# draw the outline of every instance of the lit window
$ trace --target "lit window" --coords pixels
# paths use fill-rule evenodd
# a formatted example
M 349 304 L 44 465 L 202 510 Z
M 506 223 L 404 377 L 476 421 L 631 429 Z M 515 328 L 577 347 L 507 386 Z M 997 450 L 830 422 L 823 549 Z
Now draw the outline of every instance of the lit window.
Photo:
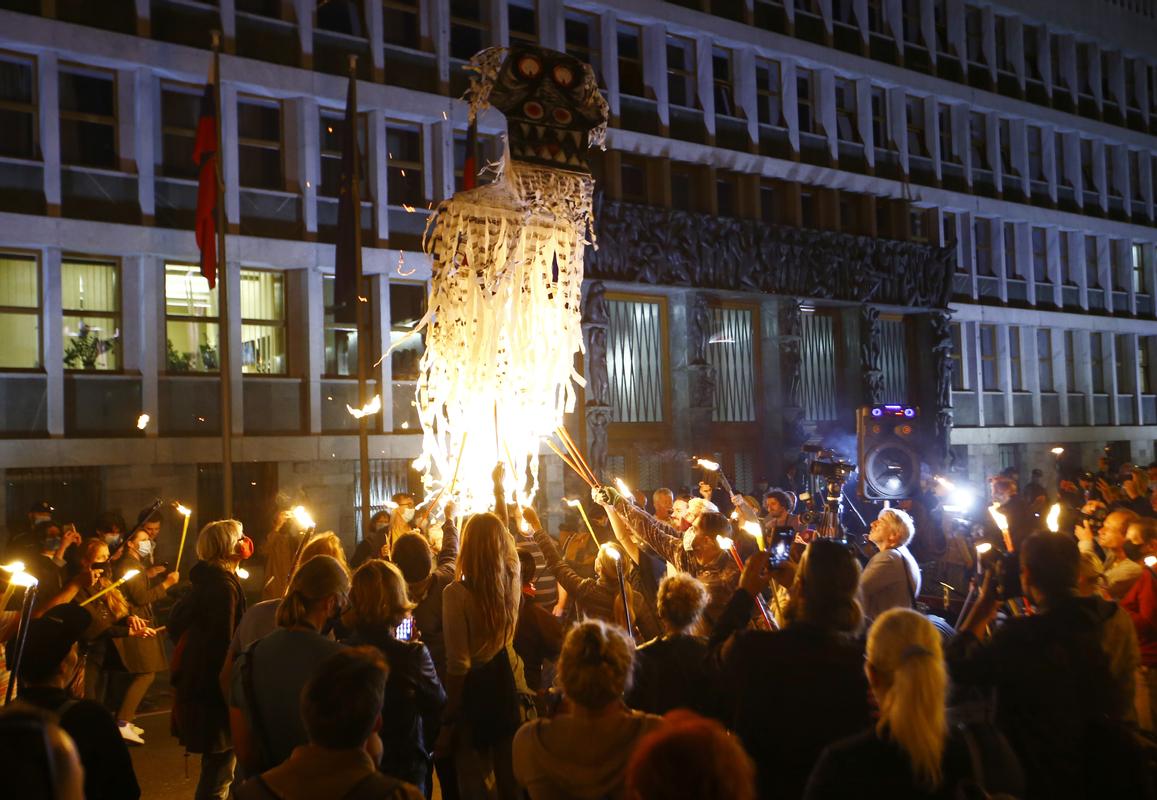
M 220 369 L 219 356 L 218 294 L 216 289 L 210 289 L 198 266 L 173 264 L 166 264 L 166 372 L 216 372 Z
M 395 347 L 391 355 L 393 381 L 416 381 L 419 375 L 420 362 L 424 349 L 424 334 L 412 335 L 413 331 L 425 315 L 427 308 L 427 289 L 425 284 L 390 282 L 390 301 L 391 347 Z
M 242 269 L 240 274 L 241 348 L 241 368 L 243 373 L 283 375 L 287 373 L 286 319 L 285 306 L 285 273 Z
M 4 253 L 0 253 L 0 368 L 22 369 L 40 367 L 40 353 L 39 309 L 40 303 L 38 265 L 35 257 Z
M 0 156 L 27 159 L 37 159 L 37 126 L 38 112 L 35 88 L 35 74 L 34 63 L 30 60 L 4 54 L 0 58 Z
M 115 263 L 68 259 L 61 264 L 63 320 L 63 337 L 64 367 L 71 369 L 84 369 L 117 370 L 120 365 L 120 306 L 118 269 Z
M 1138 294 L 1143 294 L 1147 292 L 1144 271 L 1143 245 L 1139 243 L 1133 243 L 1131 247 L 1131 259 L 1132 281 L 1133 291 Z

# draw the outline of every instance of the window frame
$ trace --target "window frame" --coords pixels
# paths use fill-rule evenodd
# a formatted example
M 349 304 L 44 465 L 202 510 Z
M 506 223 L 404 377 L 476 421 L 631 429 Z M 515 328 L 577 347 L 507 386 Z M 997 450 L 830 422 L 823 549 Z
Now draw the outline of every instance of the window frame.
M 1037 327 L 1036 332 L 1037 377 L 1038 389 L 1041 393 L 1056 393 L 1056 384 L 1053 366 L 1052 355 L 1053 333 L 1052 329 L 1045 327 Z M 1047 365 L 1047 382 L 1043 377 L 1046 373 L 1045 369 Z M 1045 347 L 1042 349 L 1042 336 L 1044 340 Z
M 184 175 L 170 174 L 170 164 L 165 160 L 165 137 L 174 136 L 189 140 L 195 145 L 197 131 L 196 122 L 192 128 L 184 128 L 166 124 L 164 112 L 164 97 L 166 92 L 194 98 L 198 105 L 205 91 L 205 86 L 170 80 L 162 80 L 159 87 L 160 99 L 159 119 L 160 139 L 160 160 L 157 172 L 159 178 L 196 181 L 198 172 L 196 164 L 190 162 Z M 190 147 L 191 152 L 195 147 Z
M 239 271 L 239 278 L 244 281 L 246 274 L 254 275 L 267 274 L 279 276 L 281 280 L 282 306 L 282 318 L 278 320 L 248 317 L 241 317 L 241 333 L 237 352 L 243 376 L 252 375 L 263 377 L 287 377 L 292 375 L 292 348 L 289 340 L 288 317 L 290 282 L 287 270 L 242 266 Z M 284 356 L 284 370 L 277 372 L 246 371 L 243 348 L 244 344 L 244 329 L 246 325 L 277 329 L 281 331 L 285 349 Z M 239 312 L 241 305 L 241 297 L 238 301 Z
M 220 375 L 220 349 L 221 339 L 220 334 L 221 318 L 218 287 L 209 288 L 209 294 L 217 299 L 217 309 L 214 315 L 199 316 L 187 314 L 170 314 L 169 309 L 167 289 L 167 280 L 170 267 L 181 269 L 200 275 L 200 265 L 182 262 L 178 260 L 171 261 L 164 259 L 163 264 L 164 289 L 161 298 L 164 305 L 164 318 L 166 345 L 166 359 L 161 374 L 165 376 L 186 375 Z M 170 322 L 205 324 L 216 326 L 217 334 L 216 348 L 218 355 L 218 363 L 216 369 L 207 369 L 169 370 L 167 357 L 169 337 L 168 328 Z
M 278 156 L 279 174 L 278 188 L 243 184 L 240 169 L 238 169 L 238 185 L 241 190 L 287 193 L 286 186 L 287 181 L 285 137 L 286 127 L 285 109 L 281 98 L 263 98 L 251 95 L 238 94 L 236 101 L 236 111 L 238 118 L 236 151 L 239 164 L 243 159 L 246 147 L 266 151 L 276 151 Z M 278 115 L 278 139 L 275 146 L 272 140 L 248 137 L 241 135 L 240 114 L 242 104 L 276 110 Z
M 756 58 L 756 93 L 759 106 L 759 125 L 782 129 L 786 128 L 784 113 L 783 92 L 783 66 L 781 61 L 772 58 Z M 768 77 L 766 88 L 760 88 L 759 83 L 759 73 L 761 68 L 765 70 Z M 766 122 L 764 118 L 765 112 L 767 117 Z
M 737 101 L 735 89 L 735 56 L 733 48 L 713 44 L 711 53 L 712 73 L 712 80 L 714 95 L 715 115 L 731 119 L 744 119 L 744 113 Z M 716 68 L 721 59 L 726 65 L 727 73 L 726 77 L 721 78 Z M 720 97 L 726 98 L 730 108 L 729 112 L 720 111 Z
M 601 20 L 600 16 L 584 9 L 565 6 L 563 10 L 564 42 L 564 51 L 585 63 L 590 64 L 595 73 L 600 86 L 604 83 L 603 76 L 601 30 Z M 574 44 L 567 37 L 567 22 L 587 25 L 589 45 Z
M 44 292 L 41 253 L 34 250 L 6 247 L 0 250 L 0 259 L 9 258 L 31 261 L 36 279 L 36 306 L 16 306 L 5 303 L 0 304 L 0 315 L 19 315 L 33 318 L 36 326 L 36 364 L 25 367 L 0 365 L 0 373 L 34 373 L 43 374 L 45 370 L 44 337 L 42 328 L 43 324 Z
M 646 74 L 644 67 L 644 60 L 645 54 L 643 32 L 642 27 L 638 24 L 618 19 L 616 23 L 615 37 L 616 47 L 616 64 L 618 69 L 620 94 L 629 97 L 645 99 L 647 92 Z M 638 56 L 623 55 L 622 38 L 624 36 L 633 36 L 637 46 Z M 632 73 L 633 79 L 633 71 L 637 71 L 638 93 L 631 91 L 635 86 L 626 87 L 623 77 L 625 73 Z M 635 69 L 624 69 L 624 64 Z
M 102 169 L 119 172 L 121 156 L 118 132 L 119 106 L 118 75 L 116 71 L 74 62 L 59 62 L 57 73 L 58 82 L 67 74 L 111 81 L 112 113 L 111 117 L 83 112 L 67 111 L 61 105 L 63 92 L 58 91 L 57 111 L 58 115 L 58 135 L 62 144 L 64 137 L 64 126 L 66 122 L 106 125 L 112 129 L 113 165 L 105 167 L 76 163 L 66 162 L 61 145 L 60 166 L 69 168 L 90 169 Z
M 35 54 L 24 54 L 0 49 L 0 61 L 28 65 L 31 78 L 31 98 L 28 105 L 10 100 L 0 100 L 0 110 L 14 113 L 31 115 L 31 152 L 30 156 L 4 155 L 5 159 L 23 160 L 33 162 L 43 162 L 40 146 L 40 113 L 39 63 Z
M 667 32 L 664 43 L 667 56 L 668 105 L 678 108 L 692 110 L 702 110 L 697 85 L 697 50 L 695 40 L 678 34 Z M 677 103 L 672 98 L 674 81 L 682 80 L 686 92 L 685 103 Z M 686 61 L 682 67 L 672 67 L 671 59 L 672 48 L 682 51 Z
M 103 257 L 72 253 L 68 253 L 61 256 L 61 290 L 62 318 L 75 317 L 90 317 L 116 321 L 115 330 L 119 332 L 113 339 L 115 368 L 88 370 L 83 367 L 64 367 L 66 373 L 90 373 L 94 371 L 106 374 L 124 373 L 124 369 L 122 340 L 119 334 L 124 312 L 124 301 L 123 266 L 121 257 Z M 112 311 L 96 311 L 85 309 L 75 309 L 64 306 L 63 278 L 64 264 L 87 264 L 103 265 L 112 268 L 114 277 L 116 309 Z M 64 331 L 62 326 L 62 361 L 64 353 Z
M 426 196 L 427 192 L 425 161 L 426 131 L 423 123 L 406 120 L 386 118 L 385 123 L 385 133 L 387 149 L 387 174 L 386 178 L 387 192 L 387 206 L 395 208 L 419 207 L 431 202 L 432 198 Z M 408 198 L 404 201 L 397 197 L 390 187 L 391 183 L 390 177 L 395 169 L 399 171 L 399 177 L 405 180 L 407 168 L 418 173 L 420 177 L 423 197 L 417 202 L 411 202 Z M 406 160 L 394 157 L 389 145 L 390 129 L 416 133 L 418 140 L 417 150 L 420 156 L 418 161 Z

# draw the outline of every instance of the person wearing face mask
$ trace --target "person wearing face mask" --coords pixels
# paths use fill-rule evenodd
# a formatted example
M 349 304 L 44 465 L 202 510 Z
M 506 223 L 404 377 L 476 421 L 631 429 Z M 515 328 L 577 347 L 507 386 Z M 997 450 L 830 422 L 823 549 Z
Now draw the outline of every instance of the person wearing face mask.
M 64 604 L 53 608 L 42 617 L 31 621 L 19 671 L 21 701 L 50 712 L 58 717 L 61 728 L 73 739 L 84 769 L 84 796 L 90 800 L 135 800 L 141 793 L 126 744 L 117 733 L 117 726 L 110 713 L 97 702 L 77 699 L 68 692 L 79 666 L 78 642 L 93 620 L 86 609 L 74 604 Z
M 700 580 L 708 590 L 708 604 L 704 613 L 705 625 L 712 628 L 738 587 L 739 571 L 731 555 L 719 546 L 718 537 L 732 537 L 732 528 L 726 517 L 716 511 L 702 511 L 694 516 L 689 538 L 690 550 L 686 548 L 685 535 L 669 525 L 661 522 L 623 497 L 613 488 L 603 487 L 592 491 L 592 499 L 610 513 L 615 513 L 630 532 L 631 536 L 618 535 L 625 529 L 620 525 L 612 526 L 622 545 L 629 552 L 635 548 L 632 537 L 639 540 L 679 571 L 688 573 Z
M 67 549 L 81 540 L 74 527 L 69 526 L 68 532 L 64 533 L 58 524 L 50 520 L 37 523 L 30 537 L 35 544 L 34 552 L 22 555 L 26 571 L 36 577 L 39 582 L 39 586 L 36 603 L 38 609 L 63 589 L 65 581 L 64 554 Z
M 350 563 L 351 569 L 355 570 L 367 561 L 382 557 L 382 550 L 388 543 L 387 535 L 389 530 L 391 513 L 384 510 L 375 513 L 370 519 L 370 533 L 357 544 Z
M 119 677 L 125 683 L 117 717 L 118 725 L 130 727 L 138 736 L 142 736 L 143 730 L 133 724 L 138 706 L 155 678 L 155 674 L 167 668 L 165 651 L 160 638 L 115 638 L 113 642 L 125 670 Z M 138 574 L 121 584 L 119 590 L 129 603 L 130 613 L 143 620 L 150 627 L 155 627 L 155 616 L 152 604 L 165 596 L 168 590 L 177 584 L 180 578 L 179 573 L 172 572 L 159 582 L 151 584 L 146 569 L 146 561 L 153 553 L 153 541 L 145 529 L 139 527 L 128 539 L 125 546 L 125 554 L 117 564 L 114 574 L 118 580 L 131 570 L 136 570 Z
M 390 514 L 387 548 L 382 551 L 377 557 L 388 558 L 392 552 L 394 545 L 400 537 L 415 530 L 413 524 L 416 517 L 415 501 L 412 495 L 405 493 L 398 493 L 393 496 L 393 502 L 397 504 Z
M 332 556 L 318 555 L 304 563 L 297 571 L 277 612 L 277 630 L 251 644 L 235 661 L 231 673 L 229 719 L 236 756 L 247 775 L 258 774 L 285 761 L 297 747 L 309 743 L 301 718 L 300 701 L 302 690 L 320 664 L 344 647 L 322 633 L 331 620 L 342 612 L 349 594 L 350 578 L 341 564 Z

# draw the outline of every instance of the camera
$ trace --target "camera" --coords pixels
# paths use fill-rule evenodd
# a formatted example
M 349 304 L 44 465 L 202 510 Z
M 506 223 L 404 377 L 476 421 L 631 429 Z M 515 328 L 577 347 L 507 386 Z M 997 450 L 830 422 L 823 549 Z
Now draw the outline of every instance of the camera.
M 998 594 L 1002 599 L 1007 600 L 1018 598 L 1024 594 L 1020 579 L 1019 554 L 1015 552 L 1005 552 L 992 548 L 985 552 L 977 554 L 978 562 L 978 571 L 982 574 L 993 570 Z
M 1109 513 L 1108 507 L 1097 507 L 1091 512 L 1085 512 L 1078 509 L 1075 512 L 1078 520 L 1078 524 L 1082 522 L 1088 523 L 1089 527 L 1095 530 L 1103 524 Z
M 812 463 L 810 469 L 810 475 L 821 477 L 827 481 L 842 482 L 856 469 L 856 465 L 836 457 L 833 451 L 823 451 Z

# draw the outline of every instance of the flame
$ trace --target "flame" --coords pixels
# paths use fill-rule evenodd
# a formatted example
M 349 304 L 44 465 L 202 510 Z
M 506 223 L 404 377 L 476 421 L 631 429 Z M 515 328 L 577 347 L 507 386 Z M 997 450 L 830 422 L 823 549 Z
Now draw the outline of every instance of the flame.
M 357 409 L 346 404 L 347 411 L 353 418 L 358 419 L 376 414 L 381 411 L 381 399 L 380 394 L 375 394 L 374 397 L 361 408 Z
M 1007 517 L 998 510 L 999 506 L 995 503 L 989 507 L 989 513 L 997 526 L 1002 533 L 1008 533 L 1008 524 Z
M 13 574 L 23 572 L 25 569 L 25 564 L 21 561 L 14 561 L 8 564 L 0 566 L 0 570 L 2 570 Z
M 126 571 L 118 583 L 123 583 L 135 577 L 140 574 L 140 570 L 134 569 Z
M 957 489 L 954 483 L 948 479 L 938 475 L 933 478 L 940 486 L 950 491 Z
M 621 477 L 615 477 L 615 484 L 618 490 L 623 496 L 625 499 L 630 500 L 633 498 L 633 493 L 631 489 Z
M 1157 566 L 1157 556 L 1149 555 L 1144 558 L 1144 563 L 1147 567 L 1152 568 Z
M 314 520 L 306 509 L 303 506 L 299 505 L 292 509 L 292 514 L 298 524 L 305 529 L 312 529 L 316 527 Z
M 1062 447 L 1058 446 L 1051 449 L 1050 451 L 1053 455 L 1058 456 L 1062 455 L 1066 450 Z
M 700 458 L 697 461 L 697 465 L 702 468 L 714 472 L 720 470 L 720 463 L 706 459 Z
M 38 584 L 38 579 L 27 572 L 21 571 L 12 575 L 9 581 L 10 585 L 25 587 L 31 587 Z
M 245 569 L 241 567 L 237 567 L 236 573 L 239 579 L 244 580 L 249 579 L 249 572 Z
M 733 541 L 731 538 L 720 535 L 716 536 L 716 542 L 721 549 L 729 551 L 733 546 Z
M 984 542 L 976 545 L 976 552 L 978 556 L 988 553 L 992 548 L 992 544 L 988 542 Z
M 581 502 L 577 499 L 572 499 L 564 498 L 563 502 L 570 507 L 575 508 L 581 507 Z
M 176 509 L 180 514 L 186 517 L 190 516 L 193 510 L 178 503 Z
M 136 427 L 140 430 L 145 430 L 150 420 L 150 415 L 143 413 L 139 415 L 137 420 Z
M 1059 503 L 1054 503 L 1051 507 L 1046 518 L 1046 523 L 1048 530 L 1054 533 L 1058 532 L 1059 528 L 1059 519 L 1061 507 Z
M 621 557 L 617 547 L 610 543 L 605 543 L 600 546 L 600 550 L 616 562 L 620 561 Z

